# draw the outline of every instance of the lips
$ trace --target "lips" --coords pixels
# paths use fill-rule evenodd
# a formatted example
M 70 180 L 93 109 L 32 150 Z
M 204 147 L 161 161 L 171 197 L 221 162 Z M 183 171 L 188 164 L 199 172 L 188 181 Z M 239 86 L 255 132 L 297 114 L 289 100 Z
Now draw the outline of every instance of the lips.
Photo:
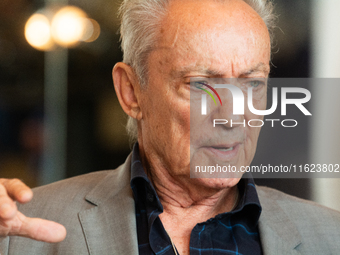
M 233 147 L 215 147 L 213 146 L 212 148 L 223 152 L 230 151 L 231 151 L 235 148 Z
M 235 158 L 238 154 L 240 146 L 240 143 L 233 143 L 235 144 L 225 145 L 217 145 L 207 146 L 203 147 L 204 150 L 213 157 L 217 159 L 217 160 L 226 161 L 230 161 Z

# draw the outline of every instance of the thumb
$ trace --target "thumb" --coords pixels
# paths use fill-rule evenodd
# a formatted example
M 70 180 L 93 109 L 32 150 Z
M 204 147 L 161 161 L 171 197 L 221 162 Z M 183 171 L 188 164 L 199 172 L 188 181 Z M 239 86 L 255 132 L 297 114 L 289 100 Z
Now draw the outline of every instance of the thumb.
M 16 235 L 30 238 L 39 241 L 47 242 L 52 243 L 60 242 L 64 240 L 66 236 L 66 230 L 64 226 L 58 223 L 38 218 L 31 218 L 27 217 L 21 213 L 19 211 L 17 216 L 21 222 L 21 226 L 17 229 L 10 232 L 9 235 Z

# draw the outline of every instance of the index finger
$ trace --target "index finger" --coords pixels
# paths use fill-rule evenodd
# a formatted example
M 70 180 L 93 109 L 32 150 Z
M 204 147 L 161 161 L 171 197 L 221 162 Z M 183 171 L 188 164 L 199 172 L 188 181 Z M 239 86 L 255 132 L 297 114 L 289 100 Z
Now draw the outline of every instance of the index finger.
M 33 193 L 31 189 L 21 181 L 18 179 L 2 179 L 1 177 L 0 181 L 0 185 L 1 183 L 5 188 L 9 197 L 10 197 L 14 200 L 19 201 L 17 202 L 24 203 L 29 202 L 32 198 L 33 197 Z

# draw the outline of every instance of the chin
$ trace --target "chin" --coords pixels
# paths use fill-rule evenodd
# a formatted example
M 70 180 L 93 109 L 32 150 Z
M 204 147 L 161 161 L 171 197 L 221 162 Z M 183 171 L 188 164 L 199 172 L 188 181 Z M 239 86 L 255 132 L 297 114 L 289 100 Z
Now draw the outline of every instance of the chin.
M 219 190 L 233 187 L 236 185 L 237 185 L 241 178 L 242 177 L 237 177 L 239 178 L 196 178 L 196 180 L 197 184 L 203 188 L 204 188 Z

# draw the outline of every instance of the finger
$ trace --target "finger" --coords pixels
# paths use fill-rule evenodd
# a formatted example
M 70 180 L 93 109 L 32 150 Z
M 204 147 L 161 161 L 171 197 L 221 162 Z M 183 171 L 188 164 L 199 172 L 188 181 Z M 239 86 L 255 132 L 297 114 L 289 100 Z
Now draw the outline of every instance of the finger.
M 33 193 L 31 189 L 21 181 L 18 179 L 0 179 L 0 184 L 2 184 L 5 188 L 7 192 L 8 196 L 9 196 L 14 200 L 19 201 L 17 202 L 24 203 L 29 202 L 32 198 L 33 197 Z
M 37 218 L 29 218 L 18 212 L 18 218 L 20 218 L 22 222 L 21 226 L 8 234 L 10 235 L 18 235 L 26 237 L 40 241 L 53 243 L 60 242 L 65 239 L 66 235 L 66 230 L 64 226 L 60 224 L 55 222 Z
M 16 215 L 17 211 L 17 207 L 14 201 L 9 197 L 5 188 L 3 185 L 0 185 L 0 220 L 7 220 L 11 219 Z

